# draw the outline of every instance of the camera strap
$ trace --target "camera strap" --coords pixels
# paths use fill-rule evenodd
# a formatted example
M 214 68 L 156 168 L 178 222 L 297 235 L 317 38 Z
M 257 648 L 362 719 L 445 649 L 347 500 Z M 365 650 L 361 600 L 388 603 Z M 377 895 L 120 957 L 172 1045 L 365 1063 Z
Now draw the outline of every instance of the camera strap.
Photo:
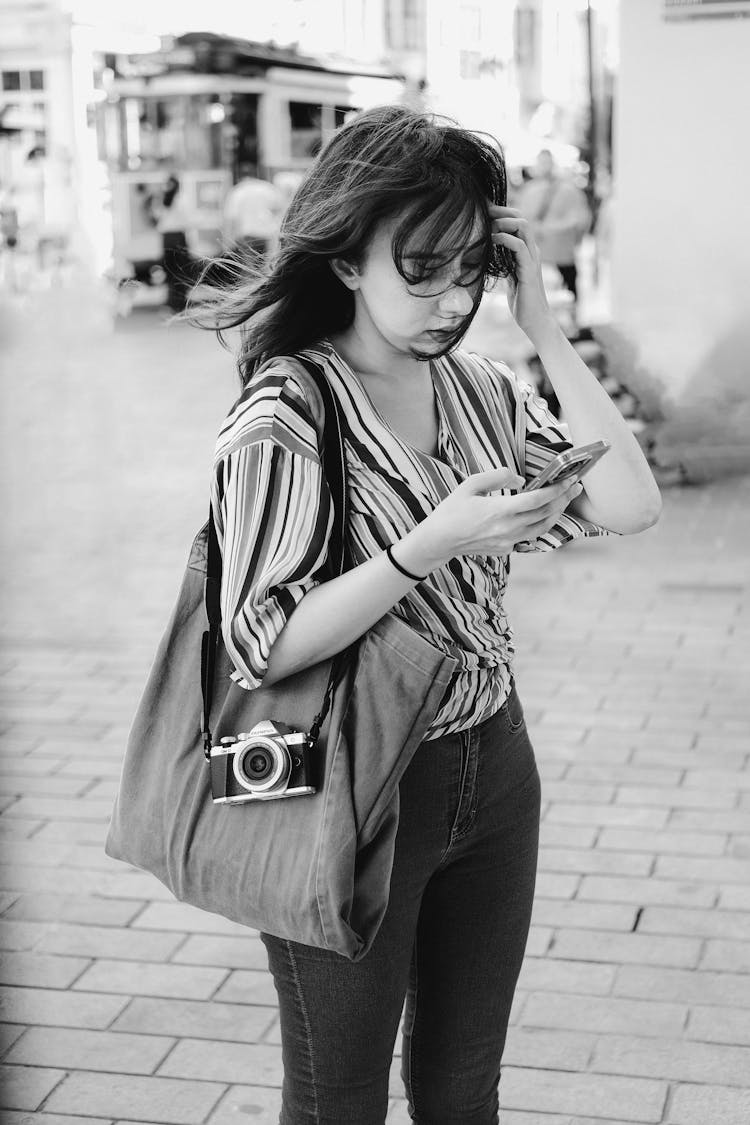
M 325 477 L 331 494 L 333 506 L 333 522 L 329 541 L 328 560 L 330 578 L 341 575 L 345 569 L 345 531 L 348 519 L 348 499 L 345 455 L 339 403 L 320 366 L 301 356 L 295 356 L 314 381 L 322 397 L 324 408 L 323 448 L 321 458 Z M 205 757 L 210 758 L 212 739 L 209 723 L 213 694 L 217 646 L 221 631 L 221 608 L 220 599 L 222 568 L 222 558 L 211 506 L 209 510 L 205 594 L 205 604 L 208 626 L 202 637 L 201 666 L 201 685 L 203 702 L 201 730 Z M 316 740 L 329 709 L 333 692 L 346 665 L 349 648 L 333 656 L 328 681 L 321 708 L 313 721 L 308 736 L 312 743 Z

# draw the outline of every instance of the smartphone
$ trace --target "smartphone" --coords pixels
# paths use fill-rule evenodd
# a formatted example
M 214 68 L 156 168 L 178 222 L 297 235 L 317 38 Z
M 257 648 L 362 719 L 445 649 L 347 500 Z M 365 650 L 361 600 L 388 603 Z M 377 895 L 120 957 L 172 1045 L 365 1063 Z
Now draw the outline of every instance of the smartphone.
M 525 487 L 524 491 L 533 490 L 571 478 L 578 480 L 610 449 L 610 444 L 605 441 L 598 441 L 590 444 L 565 451 L 557 455 L 545 468 L 540 474 Z

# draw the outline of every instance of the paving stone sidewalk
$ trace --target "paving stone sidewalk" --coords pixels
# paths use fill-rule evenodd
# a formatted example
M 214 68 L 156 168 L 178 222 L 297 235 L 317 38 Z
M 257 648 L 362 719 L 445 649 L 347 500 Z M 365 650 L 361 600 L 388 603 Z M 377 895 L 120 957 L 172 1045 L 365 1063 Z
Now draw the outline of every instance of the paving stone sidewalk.
M 129 721 L 176 588 L 192 532 L 201 524 L 214 433 L 235 390 L 230 361 L 208 336 L 139 317 L 113 327 L 100 291 L 82 289 L 15 308 L 4 361 L 2 442 L 9 471 L 0 688 L 3 710 L 0 774 L 3 1122 L 7 1124 L 271 1125 L 277 1121 L 282 1066 L 275 994 L 257 934 L 176 902 L 154 879 L 108 859 L 102 849 Z M 500 1089 L 504 1125 L 746 1125 L 750 1119 L 750 746 L 748 588 L 750 478 L 669 492 L 661 524 L 642 536 L 577 544 L 551 555 L 513 559 L 509 608 L 517 636 L 517 677 L 543 779 L 543 837 L 533 926 L 516 1000 Z M 408 1122 L 395 1057 L 388 1125 Z

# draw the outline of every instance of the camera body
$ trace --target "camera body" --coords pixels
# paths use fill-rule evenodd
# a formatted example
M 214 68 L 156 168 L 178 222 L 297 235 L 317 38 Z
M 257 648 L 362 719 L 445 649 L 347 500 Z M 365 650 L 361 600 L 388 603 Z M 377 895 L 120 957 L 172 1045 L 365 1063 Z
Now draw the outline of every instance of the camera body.
M 221 738 L 219 744 L 212 747 L 210 754 L 210 769 L 212 798 L 215 803 L 239 803 L 313 794 L 316 790 L 313 779 L 313 744 L 308 735 L 276 720 L 264 720 L 254 726 L 250 732 Z

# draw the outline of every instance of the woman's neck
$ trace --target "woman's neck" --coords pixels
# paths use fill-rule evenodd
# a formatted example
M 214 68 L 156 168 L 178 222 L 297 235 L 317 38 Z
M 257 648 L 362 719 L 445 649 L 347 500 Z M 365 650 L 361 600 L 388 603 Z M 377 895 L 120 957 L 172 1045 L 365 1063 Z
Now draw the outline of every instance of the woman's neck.
M 417 378 L 425 372 L 426 364 L 410 355 L 395 348 L 376 330 L 363 330 L 355 323 L 343 332 L 329 337 L 331 344 L 349 366 L 360 375 L 370 376 L 390 381 L 391 379 L 401 381 Z

